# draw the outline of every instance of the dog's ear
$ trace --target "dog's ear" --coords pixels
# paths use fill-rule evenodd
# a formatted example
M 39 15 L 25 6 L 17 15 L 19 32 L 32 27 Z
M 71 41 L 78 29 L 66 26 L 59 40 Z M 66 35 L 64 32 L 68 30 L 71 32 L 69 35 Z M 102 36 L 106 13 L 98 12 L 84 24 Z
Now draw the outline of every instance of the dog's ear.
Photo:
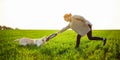
M 42 39 L 42 42 L 44 42 L 44 39 Z

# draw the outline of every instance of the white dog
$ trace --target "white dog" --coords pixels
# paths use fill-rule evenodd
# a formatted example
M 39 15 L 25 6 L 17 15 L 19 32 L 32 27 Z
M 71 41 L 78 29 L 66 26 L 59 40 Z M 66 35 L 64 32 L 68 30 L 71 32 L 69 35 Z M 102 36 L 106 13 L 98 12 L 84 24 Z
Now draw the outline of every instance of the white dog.
M 38 46 L 38 47 L 44 43 L 46 42 L 47 38 L 48 37 L 42 37 L 44 38 L 36 39 L 26 38 L 22 38 L 14 40 L 14 41 L 18 41 L 20 45 L 24 45 L 23 46 L 34 44 Z

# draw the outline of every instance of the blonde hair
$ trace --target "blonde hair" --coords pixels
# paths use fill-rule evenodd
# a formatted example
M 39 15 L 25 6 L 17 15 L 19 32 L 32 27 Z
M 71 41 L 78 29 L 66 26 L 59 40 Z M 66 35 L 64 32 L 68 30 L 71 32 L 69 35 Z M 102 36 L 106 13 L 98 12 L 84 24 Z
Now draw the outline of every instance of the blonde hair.
M 70 22 L 71 20 L 71 18 L 72 14 L 70 13 L 68 14 L 64 14 L 64 19 L 65 21 Z

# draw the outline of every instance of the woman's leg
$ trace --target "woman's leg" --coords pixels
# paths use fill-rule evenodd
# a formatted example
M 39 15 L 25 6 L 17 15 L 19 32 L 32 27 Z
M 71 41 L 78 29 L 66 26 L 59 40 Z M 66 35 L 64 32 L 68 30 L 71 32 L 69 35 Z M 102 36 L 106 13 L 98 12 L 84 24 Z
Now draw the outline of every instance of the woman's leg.
M 93 37 L 92 34 L 92 30 L 88 32 L 87 35 L 89 40 L 103 40 L 103 38 L 97 37 Z
M 92 34 L 92 26 L 91 25 L 87 25 L 90 27 L 90 30 L 87 34 L 89 40 L 103 40 L 103 38 L 97 37 L 93 37 Z
M 107 44 L 106 43 L 106 38 L 97 37 L 93 37 L 92 34 L 92 26 L 90 25 L 88 25 L 90 28 L 91 29 L 87 34 L 89 40 L 103 40 L 104 44 L 103 45 Z
M 80 43 L 81 35 L 78 34 L 77 36 L 76 47 L 74 48 L 78 48 Z

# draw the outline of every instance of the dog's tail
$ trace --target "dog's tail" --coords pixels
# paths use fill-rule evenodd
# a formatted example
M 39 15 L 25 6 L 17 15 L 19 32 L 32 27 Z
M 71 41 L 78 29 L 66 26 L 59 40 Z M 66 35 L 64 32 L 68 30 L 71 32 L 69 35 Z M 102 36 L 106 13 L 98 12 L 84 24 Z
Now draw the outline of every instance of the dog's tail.
M 14 42 L 18 42 L 19 40 L 20 39 L 16 39 L 15 41 L 14 39 Z

